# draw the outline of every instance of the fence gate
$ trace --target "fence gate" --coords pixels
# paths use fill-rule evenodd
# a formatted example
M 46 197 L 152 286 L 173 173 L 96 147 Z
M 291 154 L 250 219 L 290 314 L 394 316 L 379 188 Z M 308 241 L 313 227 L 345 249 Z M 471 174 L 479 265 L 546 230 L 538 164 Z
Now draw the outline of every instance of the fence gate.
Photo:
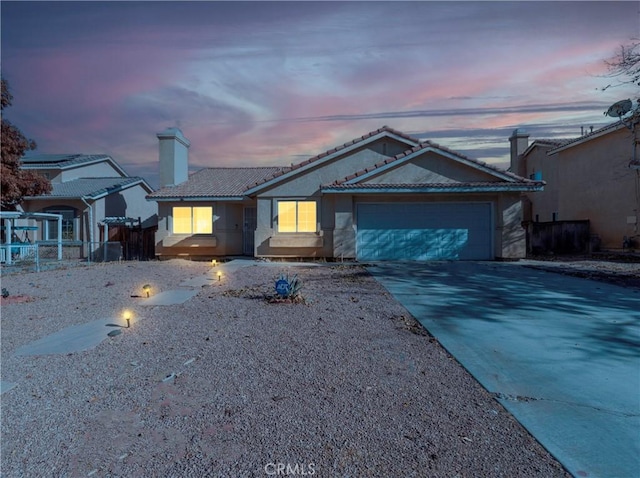
M 531 222 L 527 224 L 527 252 L 534 255 L 551 253 L 558 254 L 582 254 L 590 252 L 590 224 L 588 220 L 580 220 L 578 221 Z
M 252 256 L 254 255 L 255 239 L 255 232 L 257 225 L 257 207 L 245 207 L 244 210 L 243 233 L 243 254 Z

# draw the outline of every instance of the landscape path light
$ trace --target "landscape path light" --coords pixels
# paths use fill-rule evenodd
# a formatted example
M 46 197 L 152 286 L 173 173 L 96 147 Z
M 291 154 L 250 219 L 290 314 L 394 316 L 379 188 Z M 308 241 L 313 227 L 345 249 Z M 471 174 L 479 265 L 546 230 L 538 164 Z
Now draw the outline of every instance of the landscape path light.
M 216 267 L 217 265 L 217 261 L 216 259 L 212 259 L 211 263 L 212 267 Z
M 217 272 L 218 281 L 220 281 L 222 276 L 222 272 L 220 271 Z
M 149 284 L 145 284 L 143 287 L 143 291 L 146 293 L 146 297 L 149 298 L 150 296 L 151 286 Z
M 123 313 L 123 317 L 126 321 L 127 325 L 127 328 L 130 328 L 130 320 L 132 316 L 132 315 L 131 311 L 127 310 L 126 309 Z

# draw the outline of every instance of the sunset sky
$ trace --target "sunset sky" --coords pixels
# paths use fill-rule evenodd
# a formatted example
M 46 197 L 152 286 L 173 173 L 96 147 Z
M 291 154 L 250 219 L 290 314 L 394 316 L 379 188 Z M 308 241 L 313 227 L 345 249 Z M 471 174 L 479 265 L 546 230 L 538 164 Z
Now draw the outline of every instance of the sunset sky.
M 640 35 L 640 7 L 638 2 L 102 2 L 1 2 L 1 65 L 3 78 L 8 79 L 15 102 L 3 114 L 38 143 L 39 152 L 111 154 L 131 175 L 142 175 L 155 187 L 158 174 L 156 132 L 178 125 L 191 142 L 190 167 L 221 166 L 284 165 L 299 161 L 386 125 L 435 142 L 478 159 L 506 166 L 509 135 L 514 128 L 525 128 L 533 139 L 578 136 L 581 126 L 602 126 L 614 120 L 602 114 L 615 101 L 638 96 L 636 91 L 623 87 L 600 91 L 608 82 L 604 60 L 612 58 L 621 45 Z

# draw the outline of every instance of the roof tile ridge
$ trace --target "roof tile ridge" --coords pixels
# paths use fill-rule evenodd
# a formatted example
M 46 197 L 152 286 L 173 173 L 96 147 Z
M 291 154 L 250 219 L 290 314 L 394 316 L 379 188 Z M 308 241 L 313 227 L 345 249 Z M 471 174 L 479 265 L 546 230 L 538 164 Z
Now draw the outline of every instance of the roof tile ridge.
M 270 177 L 265 178 L 255 183 L 250 187 L 254 187 L 265 183 L 286 173 L 300 168 L 332 154 L 336 153 L 350 146 L 352 146 L 383 132 L 388 132 L 400 136 L 413 142 L 420 143 L 420 140 L 412 137 L 400 131 L 385 125 L 382 127 L 365 134 L 333 148 L 320 153 L 305 160 L 285 168 L 281 171 L 275 173 Z

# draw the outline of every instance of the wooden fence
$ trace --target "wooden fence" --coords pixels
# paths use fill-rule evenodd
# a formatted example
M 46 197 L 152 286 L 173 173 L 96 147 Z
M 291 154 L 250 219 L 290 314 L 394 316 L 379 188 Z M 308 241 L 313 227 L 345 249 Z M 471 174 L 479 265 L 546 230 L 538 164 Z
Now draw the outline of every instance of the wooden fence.
M 588 220 L 582 220 L 578 221 L 530 222 L 526 224 L 527 234 L 527 253 L 535 255 L 558 254 L 586 254 L 592 252 L 590 230 L 590 224 Z

